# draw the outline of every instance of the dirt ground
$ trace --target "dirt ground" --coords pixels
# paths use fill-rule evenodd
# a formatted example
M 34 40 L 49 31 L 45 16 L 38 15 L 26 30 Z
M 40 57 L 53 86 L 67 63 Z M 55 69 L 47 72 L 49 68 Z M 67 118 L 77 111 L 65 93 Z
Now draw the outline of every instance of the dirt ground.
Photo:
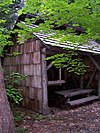
M 51 114 L 45 116 L 41 114 L 34 112 L 30 110 L 22 109 L 18 109 L 15 111 L 14 112 L 15 120 L 15 124 L 17 128 L 17 133 L 100 133 L 100 101 L 98 101 L 88 104 L 75 108 L 66 109 L 62 109 L 54 108 L 56 107 L 51 108 Z

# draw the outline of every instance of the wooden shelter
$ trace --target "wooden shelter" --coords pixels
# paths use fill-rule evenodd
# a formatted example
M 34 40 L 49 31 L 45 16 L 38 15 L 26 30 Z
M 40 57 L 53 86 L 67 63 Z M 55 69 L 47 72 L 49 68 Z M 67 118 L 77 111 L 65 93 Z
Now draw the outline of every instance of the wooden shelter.
M 65 97 L 66 99 L 66 103 L 71 105 L 75 105 L 94 100 L 99 99 L 100 95 L 100 63 L 99 59 L 100 55 L 100 45 L 94 41 L 90 42 L 90 44 L 82 46 L 77 46 L 80 55 L 86 63 L 86 64 L 90 66 L 86 74 L 82 77 L 72 76 L 74 75 L 69 73 L 64 69 L 58 69 L 54 68 L 50 62 L 45 60 L 46 57 L 54 54 L 66 52 L 63 48 L 65 47 L 70 48 L 72 49 L 76 47 L 69 42 L 62 43 L 60 44 L 55 40 L 48 38 L 47 39 L 48 35 L 46 35 L 38 33 L 34 33 L 36 37 L 35 39 L 30 39 L 23 45 L 16 45 L 9 47 L 8 51 L 9 55 L 4 58 L 4 62 L 3 63 L 4 67 L 10 71 L 11 72 L 18 72 L 27 75 L 27 79 L 19 83 L 19 87 L 18 87 L 22 93 L 24 98 L 23 101 L 23 105 L 36 111 L 44 113 L 48 113 L 49 109 L 48 102 L 49 104 L 49 97 L 53 94 L 59 95 Z M 13 56 L 13 52 L 16 52 L 21 53 L 15 56 Z

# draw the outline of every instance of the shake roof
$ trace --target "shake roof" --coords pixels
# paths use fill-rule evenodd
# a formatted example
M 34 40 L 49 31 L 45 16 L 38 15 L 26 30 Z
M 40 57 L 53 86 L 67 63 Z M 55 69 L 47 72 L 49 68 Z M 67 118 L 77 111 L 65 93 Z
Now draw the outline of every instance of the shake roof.
M 50 38 L 50 35 L 39 33 L 34 33 L 34 35 L 40 39 L 44 44 L 55 46 L 65 48 L 76 49 L 80 51 L 93 53 L 96 54 L 100 54 L 100 44 L 96 43 L 98 42 L 92 41 L 91 41 L 87 44 L 82 45 L 82 46 L 77 43 L 75 44 L 70 43 L 72 42 L 66 41 L 61 43 L 58 41 L 52 38 Z
M 40 39 L 44 44 L 49 45 L 50 45 L 63 48 L 76 49 L 83 52 L 87 52 L 96 54 L 100 54 L 100 44 L 95 41 L 91 41 L 86 44 L 82 45 L 77 44 L 79 43 L 75 43 L 73 44 L 72 42 L 66 41 L 61 43 L 60 41 L 51 37 L 52 36 L 48 34 L 38 33 L 34 32 L 36 33 L 33 33 L 36 37 Z M 28 26 L 28 27 L 33 28 L 39 27 L 38 26 L 33 24 L 32 26 Z

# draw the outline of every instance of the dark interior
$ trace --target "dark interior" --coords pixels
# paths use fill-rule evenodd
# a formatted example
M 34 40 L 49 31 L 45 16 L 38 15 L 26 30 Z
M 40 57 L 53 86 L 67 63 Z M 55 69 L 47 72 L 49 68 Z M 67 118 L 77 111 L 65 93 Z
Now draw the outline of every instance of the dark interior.
M 60 107 L 64 105 L 65 105 L 65 100 L 64 96 L 54 93 L 57 91 L 70 90 L 71 90 L 80 88 L 81 76 L 76 75 L 73 73 L 69 73 L 65 70 L 67 69 L 62 69 L 61 72 L 62 72 L 61 75 L 61 80 L 65 80 L 65 83 L 53 85 L 48 85 L 48 106 L 51 107 L 53 106 Z M 59 69 L 58 69 L 53 66 L 47 71 L 48 79 L 48 81 L 54 81 L 59 80 Z M 96 74 L 97 76 L 98 71 L 97 71 L 88 89 L 94 89 L 95 94 L 97 94 L 96 90 L 97 91 L 96 87 L 97 88 L 98 88 L 97 84 L 98 85 L 97 81 L 98 82 L 97 78 Z M 84 84 L 83 89 L 86 89 L 86 86 L 91 76 L 91 72 L 92 73 L 90 69 L 90 67 L 88 67 L 88 69 L 86 73 L 83 78 Z M 76 100 L 81 98 L 86 96 L 84 95 L 84 93 L 83 95 L 77 96 L 72 97 L 71 100 L 77 99 Z M 95 66 L 93 64 L 93 70 Z
M 58 106 L 60 107 L 61 102 L 63 105 L 64 101 L 63 103 L 64 100 L 64 97 L 55 93 L 57 91 L 67 90 L 71 89 L 75 89 L 80 87 L 80 80 L 79 76 L 76 76 L 76 75 L 72 73 L 69 73 L 65 70 L 67 69 L 62 69 L 61 79 L 66 81 L 65 82 L 65 83 L 48 86 L 48 103 L 49 107 L 52 106 Z M 48 74 L 48 81 L 54 81 L 59 80 L 59 69 L 58 69 L 53 66 L 48 70 L 47 76 Z

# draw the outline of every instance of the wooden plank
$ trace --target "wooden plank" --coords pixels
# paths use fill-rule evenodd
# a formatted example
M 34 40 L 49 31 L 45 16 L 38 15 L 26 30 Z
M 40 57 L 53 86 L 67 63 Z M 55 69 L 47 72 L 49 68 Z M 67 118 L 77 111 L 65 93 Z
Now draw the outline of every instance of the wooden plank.
M 42 88 L 41 81 L 41 76 L 34 76 L 34 87 L 36 88 L 40 88 L 41 89 Z
M 91 96 L 89 97 L 80 99 L 72 101 L 67 102 L 68 104 L 73 105 L 77 105 L 81 104 L 95 100 L 96 100 L 100 97 L 96 96 Z
M 34 82 L 34 77 L 30 76 L 29 80 L 30 84 L 31 85 L 29 86 L 34 88 L 34 84 L 35 80 Z
M 29 97 L 30 99 L 34 99 L 35 98 L 35 94 L 34 93 L 35 89 L 31 87 L 29 87 Z
M 34 52 L 34 64 L 40 64 L 40 52 Z
M 73 89 L 75 90 L 70 90 L 58 91 L 54 93 L 56 93 L 64 96 L 65 97 L 70 97 L 83 94 L 87 94 L 93 92 L 93 89 L 83 89 L 85 90 Z
M 47 67 L 47 70 L 51 68 L 52 66 L 51 62 Z
M 91 83 L 96 72 L 96 68 L 97 70 L 96 66 L 93 71 L 89 80 L 86 86 L 87 89 Z
M 29 66 L 29 74 L 27 75 L 33 76 L 34 75 L 34 71 L 33 70 L 34 66 L 35 65 L 31 64 L 27 66 Z
M 34 50 L 35 51 L 40 51 L 41 41 L 39 39 L 35 41 Z
M 25 75 L 29 75 L 30 68 L 29 65 L 24 65 L 24 73 Z
M 33 67 L 34 72 L 34 76 L 41 76 L 41 64 L 34 64 Z
M 33 66 L 35 65 L 23 65 L 24 67 L 24 74 L 27 75 L 31 75 L 32 77 L 33 73 Z
M 48 85 L 58 85 L 66 82 L 64 81 L 66 80 L 56 80 L 54 81 L 48 81 Z
M 61 68 L 59 68 L 59 79 L 61 82 Z

